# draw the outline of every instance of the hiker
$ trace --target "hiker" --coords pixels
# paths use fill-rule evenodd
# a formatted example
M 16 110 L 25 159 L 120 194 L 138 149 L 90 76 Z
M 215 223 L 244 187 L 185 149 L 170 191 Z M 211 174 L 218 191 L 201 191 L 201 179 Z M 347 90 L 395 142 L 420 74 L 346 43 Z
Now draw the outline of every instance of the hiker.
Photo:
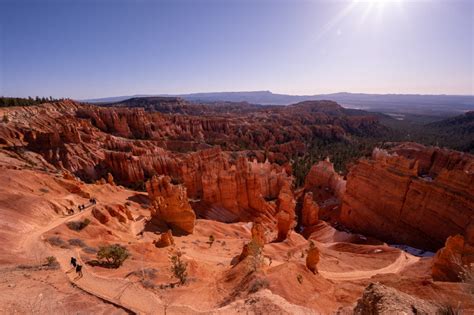
M 77 264 L 76 267 L 76 272 L 78 275 L 79 276 L 75 279 L 81 278 L 83 276 L 82 269 L 82 265 Z
M 71 257 L 70 262 L 70 264 L 74 267 L 76 267 L 77 263 L 77 261 L 75 257 Z

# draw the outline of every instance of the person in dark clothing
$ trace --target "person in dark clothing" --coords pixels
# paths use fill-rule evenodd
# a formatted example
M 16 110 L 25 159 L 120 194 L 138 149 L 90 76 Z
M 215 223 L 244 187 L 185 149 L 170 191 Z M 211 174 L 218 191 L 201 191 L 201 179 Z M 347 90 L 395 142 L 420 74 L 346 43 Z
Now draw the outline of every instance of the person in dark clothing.
M 73 267 L 76 267 L 77 261 L 75 257 L 71 257 L 70 262 Z
M 82 277 L 83 276 L 82 269 L 82 265 L 77 264 L 76 267 L 76 272 L 78 275 L 79 276 L 75 278 L 78 279 Z

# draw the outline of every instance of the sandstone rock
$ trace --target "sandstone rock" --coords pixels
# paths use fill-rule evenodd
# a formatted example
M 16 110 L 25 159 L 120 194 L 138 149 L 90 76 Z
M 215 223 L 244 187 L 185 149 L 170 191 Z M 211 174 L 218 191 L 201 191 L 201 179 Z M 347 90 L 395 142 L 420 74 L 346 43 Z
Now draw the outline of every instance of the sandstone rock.
M 78 181 L 76 182 L 72 182 L 69 180 L 65 180 L 57 178 L 54 180 L 61 186 L 73 194 L 76 194 L 84 198 L 88 198 L 89 199 L 91 198 L 90 193 L 84 190 L 85 187 L 84 184 Z
M 295 218 L 295 212 L 296 202 L 292 191 L 288 183 L 286 183 L 281 189 L 279 193 L 277 203 L 279 212 L 276 214 L 278 232 L 277 241 L 281 241 L 285 240 L 289 232 L 296 225 Z
M 110 220 L 110 217 L 102 211 L 96 207 L 95 206 L 92 210 L 92 214 L 100 223 L 105 224 Z
M 263 248 L 263 247 L 267 242 L 265 234 L 265 230 L 264 226 L 260 223 L 254 222 L 252 226 L 251 232 L 252 238 L 257 244 Z
M 341 198 L 345 192 L 346 184 L 345 180 L 336 172 L 333 165 L 329 160 L 325 160 L 313 165 L 310 170 L 305 179 L 305 190 L 310 191 L 315 188 L 320 189 L 326 189 L 332 192 L 336 197 Z
M 153 243 L 156 247 L 161 248 L 170 246 L 174 245 L 174 239 L 171 230 L 169 230 L 166 232 L 161 234 L 160 238 L 158 241 L 154 241 Z
M 318 273 L 317 266 L 318 262 L 319 264 L 320 256 L 320 252 L 318 248 L 316 247 L 310 247 L 310 248 L 307 253 L 306 260 L 306 266 L 309 270 L 315 274 Z
M 110 206 L 112 205 L 106 205 L 105 208 L 108 212 L 110 215 L 110 216 L 115 218 L 121 223 L 126 223 L 127 221 L 126 215 L 125 212 L 126 212 L 125 207 L 124 207 L 121 205 L 116 205 Z
M 474 243 L 468 243 L 467 239 L 460 235 L 457 235 L 448 237 L 445 246 L 438 251 L 433 259 L 432 274 L 433 279 L 439 281 L 463 281 L 463 272 L 470 271 L 474 271 Z
M 68 171 L 64 171 L 63 174 L 63 178 L 67 180 L 75 180 L 76 178 Z
M 301 214 L 302 216 L 301 220 L 301 224 L 305 227 L 313 226 L 314 225 L 318 223 L 319 219 L 319 207 L 317 203 L 313 201 L 313 196 L 312 192 L 307 192 L 304 196 Z
M 199 200 L 198 214 L 202 217 L 226 222 L 241 221 L 254 221 L 258 219 L 264 225 L 273 226 L 276 220 L 275 213 L 282 211 L 290 212 L 289 220 L 294 220 L 294 198 L 290 188 L 293 179 L 287 175 L 284 168 L 267 162 L 261 163 L 249 160 L 243 156 L 239 156 L 234 164 L 228 154 L 223 152 L 218 147 L 213 149 L 205 150 L 189 155 L 181 169 L 180 177 L 188 190 L 189 197 L 195 200 Z
M 112 174 L 110 173 L 108 173 L 107 176 L 107 183 L 111 185 L 115 185 L 114 179 Z
M 448 236 L 463 233 L 474 214 L 474 173 L 471 168 L 474 157 L 464 153 L 460 159 L 457 152 L 452 153 L 459 158 L 451 160 L 446 157 L 446 150 L 439 156 L 445 156 L 442 160 L 450 160 L 454 163 L 437 162 L 437 154 L 432 153 L 430 160 L 432 165 L 428 165 L 425 157 L 422 161 L 415 158 L 426 155 L 425 150 L 432 151 L 434 149 L 421 146 L 416 146 L 421 152 L 417 155 L 410 151 L 411 159 L 398 154 L 375 149 L 371 160 L 360 160 L 356 165 L 352 167 L 347 177 L 347 187 L 344 195 L 340 219 L 344 225 L 360 233 L 373 236 L 386 241 L 406 244 L 419 248 L 436 250 L 440 248 Z M 440 168 L 436 165 L 444 165 L 448 168 Z M 429 169 L 430 177 L 424 173 Z M 421 164 L 425 165 L 420 169 Z
M 364 291 L 362 297 L 358 301 L 356 306 L 354 309 L 354 314 L 361 315 L 380 315 L 403 314 L 426 314 L 436 314 L 440 311 L 438 307 L 432 303 L 415 297 L 399 291 L 393 288 L 376 283 L 371 283 Z
M 151 180 L 146 183 L 146 187 L 148 194 L 153 206 L 152 213 L 153 218 L 164 221 L 172 229 L 174 233 L 193 233 L 196 216 L 189 203 L 185 188 L 180 185 L 172 185 L 170 177 L 165 176 L 154 176 Z

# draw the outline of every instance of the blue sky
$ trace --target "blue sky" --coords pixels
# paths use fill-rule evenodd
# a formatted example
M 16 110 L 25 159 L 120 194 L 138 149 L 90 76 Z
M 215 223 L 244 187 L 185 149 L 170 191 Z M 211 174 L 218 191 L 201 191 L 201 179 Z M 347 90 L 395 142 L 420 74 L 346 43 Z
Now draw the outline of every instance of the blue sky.
M 94 1 L 55 0 L 17 1 L 0 0 L 0 96 L 43 96 L 89 98 L 118 95 L 226 91 L 270 90 L 277 93 L 308 94 L 339 92 L 453 94 L 474 94 L 474 24 L 474 1 L 460 0 L 284 1 L 199 1 L 98 0 Z

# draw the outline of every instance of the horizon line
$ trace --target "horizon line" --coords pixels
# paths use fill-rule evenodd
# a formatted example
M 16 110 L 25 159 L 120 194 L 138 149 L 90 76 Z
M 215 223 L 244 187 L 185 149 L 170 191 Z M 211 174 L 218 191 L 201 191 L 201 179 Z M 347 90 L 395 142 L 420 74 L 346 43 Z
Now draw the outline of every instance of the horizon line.
M 351 92 L 343 91 L 328 93 L 302 94 L 278 93 L 280 92 L 275 93 L 270 90 L 241 90 L 239 91 L 219 91 L 197 92 L 175 93 L 139 93 L 124 95 L 102 96 L 98 97 L 76 98 L 71 98 L 71 99 L 79 101 L 120 97 L 154 97 L 158 96 L 167 97 L 176 97 L 197 94 L 212 94 L 235 93 L 262 93 L 260 92 L 270 93 L 274 95 L 280 95 L 302 97 L 309 97 L 325 95 L 344 94 L 355 94 L 378 95 L 382 96 L 387 95 L 412 96 L 461 96 L 474 97 L 474 93 L 472 94 L 456 94 L 442 93 L 438 94 L 422 93 L 397 93 L 391 92 L 379 93 L 357 92 Z

